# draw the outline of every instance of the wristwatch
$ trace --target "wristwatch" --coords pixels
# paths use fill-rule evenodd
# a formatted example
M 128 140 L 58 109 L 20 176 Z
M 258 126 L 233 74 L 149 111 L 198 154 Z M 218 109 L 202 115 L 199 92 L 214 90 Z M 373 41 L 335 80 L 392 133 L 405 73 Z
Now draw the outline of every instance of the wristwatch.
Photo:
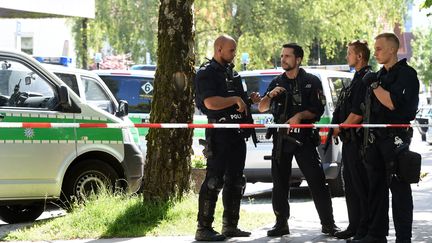
M 378 88 L 380 84 L 378 83 L 380 82 L 373 82 L 373 84 L 372 82 L 370 86 L 373 90 L 374 89 Z
M 271 99 L 273 98 L 270 96 L 270 92 L 267 92 L 266 96 Z

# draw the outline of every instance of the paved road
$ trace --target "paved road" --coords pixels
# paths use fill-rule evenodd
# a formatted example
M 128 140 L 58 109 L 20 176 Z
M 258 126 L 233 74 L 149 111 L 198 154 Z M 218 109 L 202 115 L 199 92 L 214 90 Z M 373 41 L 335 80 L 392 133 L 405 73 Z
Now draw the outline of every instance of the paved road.
M 273 225 L 267 225 L 261 228 L 254 230 L 251 237 L 247 238 L 232 238 L 226 242 L 288 242 L 292 243 L 315 242 L 345 242 L 333 238 L 322 235 L 320 231 L 320 226 L 317 214 L 307 188 L 303 187 L 292 192 L 291 197 L 291 217 L 289 221 L 291 234 L 287 236 L 276 238 L 272 238 L 266 237 L 266 231 Z M 422 171 L 430 173 L 417 185 L 412 185 L 414 200 L 413 242 L 432 242 L 432 208 L 431 204 L 432 198 L 432 146 L 420 141 L 420 137 L 417 132 L 412 143 L 411 149 L 422 154 L 423 160 Z M 270 194 L 271 184 L 258 183 L 248 185 L 245 198 L 242 203 L 242 208 L 246 210 L 263 210 L 272 212 Z M 136 238 L 93 240 L 95 239 L 64 241 L 49 241 L 59 243 L 91 243 L 96 242 L 101 243 L 126 242 L 194 242 L 193 236 L 186 236 L 182 237 L 144 237 Z M 348 223 L 344 197 L 342 197 L 332 199 L 335 219 L 337 225 L 342 228 L 346 227 Z M 0 224 L 0 238 L 9 232 L 24 226 L 28 224 L 18 224 L 14 225 Z M 42 216 L 43 218 L 52 217 L 63 214 L 62 211 L 55 210 L 45 212 Z M 395 240 L 393 223 L 390 223 L 390 233 L 388 238 L 389 242 L 394 242 Z M 390 210 L 390 220 L 392 222 Z

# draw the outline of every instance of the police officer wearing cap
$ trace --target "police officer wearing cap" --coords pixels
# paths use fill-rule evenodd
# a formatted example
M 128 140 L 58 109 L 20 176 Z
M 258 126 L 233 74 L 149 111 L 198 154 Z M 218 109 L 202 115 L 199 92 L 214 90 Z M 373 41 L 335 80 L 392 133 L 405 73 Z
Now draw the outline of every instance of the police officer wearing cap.
M 240 203 L 246 184 L 246 179 L 243 174 L 246 155 L 246 148 L 245 139 L 247 130 L 224 128 L 217 129 L 206 129 L 206 148 L 204 152 L 207 158 L 207 173 L 199 193 L 198 225 L 195 237 L 197 241 L 223 241 L 227 237 L 248 237 L 251 233 L 238 229 Z M 243 123 L 247 115 L 247 103 L 259 102 L 260 98 L 259 94 L 255 92 L 251 94 L 249 101 L 240 95 L 244 92 L 238 74 L 232 70 L 232 62 L 236 54 L 236 42 L 231 36 L 223 35 L 217 38 L 214 43 L 214 57 L 200 68 L 195 78 L 196 98 L 196 105 L 208 118 L 209 123 Z M 217 198 L 222 188 L 223 190 L 222 198 L 224 207 L 222 234 L 214 230 L 212 226 Z
M 280 236 L 290 233 L 287 221 L 290 215 L 289 196 L 292 158 L 295 157 L 299 167 L 306 179 L 321 221 L 323 233 L 332 235 L 340 229 L 334 223 L 332 204 L 329 191 L 326 185 L 325 178 L 317 148 L 319 141 L 319 134 L 313 132 L 311 128 L 301 129 L 296 128 L 287 130 L 289 135 L 282 140 L 282 147 L 277 146 L 281 138 L 288 133 L 280 134 L 281 130 L 272 133 L 273 139 L 272 165 L 271 169 L 273 181 L 272 198 L 273 211 L 276 217 L 276 223 L 272 229 L 267 232 L 267 236 Z M 299 67 L 304 55 L 303 49 L 295 43 L 284 44 L 281 53 L 281 65 L 285 72 L 272 80 L 265 95 L 259 104 L 258 108 L 260 112 L 265 112 L 270 109 L 277 122 L 281 116 L 286 117 L 286 121 L 279 121 L 279 123 L 287 123 L 291 125 L 300 124 L 309 124 L 319 120 L 324 111 L 325 98 L 320 80 L 315 76 L 308 73 L 303 69 Z M 280 152 L 280 159 L 275 158 Z
M 343 174 L 346 201 L 349 224 L 346 230 L 335 233 L 335 237 L 342 239 L 347 239 L 351 237 L 362 238 L 367 233 L 367 189 L 368 191 L 366 172 L 363 163 L 361 152 L 362 133 L 360 129 L 354 128 L 342 129 L 344 128 L 334 128 L 333 137 L 339 136 L 343 143 L 342 152 Z M 348 45 L 346 58 L 349 66 L 355 69 L 355 74 L 350 84 L 343 87 L 339 95 L 337 105 L 333 114 L 332 124 L 357 124 L 363 121 L 361 106 L 364 100 L 367 86 L 361 81 L 365 74 L 371 71 L 371 67 L 367 65 L 370 57 L 370 51 L 366 41 L 356 40 L 349 43 Z
M 363 238 L 351 242 L 387 242 L 386 236 L 388 235 L 389 223 L 388 211 L 389 207 L 389 187 L 392 193 L 392 204 L 393 218 L 396 234 L 396 242 L 411 242 L 412 231 L 413 203 L 410 184 L 400 179 L 395 173 L 395 163 L 398 153 L 405 145 L 409 145 L 412 135 L 412 128 L 365 128 L 367 139 L 365 151 L 365 164 L 369 186 L 368 198 L 369 224 L 367 235 Z M 384 66 L 376 73 L 366 74 L 363 80 L 370 86 L 369 91 L 370 95 L 366 96 L 366 106 L 364 120 L 374 124 L 408 124 L 414 119 L 418 106 L 419 81 L 415 70 L 407 64 L 406 59 L 398 60 L 397 53 L 399 46 L 399 40 L 394 33 L 382 33 L 375 37 L 374 55 L 378 63 Z

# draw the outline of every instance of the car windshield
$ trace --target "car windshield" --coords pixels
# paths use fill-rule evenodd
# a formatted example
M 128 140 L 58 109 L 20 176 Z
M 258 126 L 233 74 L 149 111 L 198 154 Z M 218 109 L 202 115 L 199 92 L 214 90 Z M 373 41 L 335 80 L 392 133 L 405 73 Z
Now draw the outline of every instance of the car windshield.
M 116 98 L 118 100 L 126 100 L 129 105 L 129 113 L 149 113 L 151 108 L 151 102 L 153 94 L 153 78 L 135 77 L 130 76 L 100 75 L 100 76 L 104 81 Z

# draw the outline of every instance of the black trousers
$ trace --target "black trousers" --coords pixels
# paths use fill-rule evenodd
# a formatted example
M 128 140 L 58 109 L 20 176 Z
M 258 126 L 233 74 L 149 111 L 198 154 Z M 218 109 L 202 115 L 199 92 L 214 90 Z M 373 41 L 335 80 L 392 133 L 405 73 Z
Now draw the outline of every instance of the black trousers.
M 349 223 L 347 229 L 357 233 L 359 235 L 366 235 L 368 224 L 367 208 L 368 190 L 368 184 L 366 172 L 361 154 L 361 147 L 357 141 L 351 141 L 343 143 L 342 151 L 343 175 L 346 201 Z
M 413 203 L 412 192 L 410 184 L 399 180 L 398 178 L 394 176 L 391 183 L 390 187 L 392 198 L 392 210 L 393 220 L 395 228 L 396 234 L 396 238 L 400 240 L 406 240 L 411 239 L 412 235 L 413 211 Z
M 388 214 L 389 204 L 389 187 L 392 193 L 392 201 L 393 217 L 397 239 L 411 239 L 413 211 L 412 193 L 410 184 L 400 181 L 394 176 L 389 177 L 387 165 L 389 161 L 394 161 L 396 157 L 395 150 L 394 137 L 385 136 L 387 137 L 378 137 L 374 143 L 370 144 L 366 152 L 365 165 L 369 182 L 368 198 L 369 222 L 368 234 L 377 237 L 387 236 L 389 227 L 389 218 Z
M 239 218 L 239 210 L 245 182 L 244 183 L 243 172 L 245 164 L 246 152 L 246 146 L 244 136 L 240 133 L 238 129 L 213 129 L 211 130 L 206 130 L 206 136 L 210 146 L 212 155 L 207 158 L 207 169 L 206 177 L 201 187 L 199 195 L 199 201 L 198 220 L 200 225 L 209 227 L 212 223 L 214 219 L 214 212 L 219 192 L 223 187 L 224 220 L 229 224 L 236 226 Z
M 243 175 L 244 165 L 245 167 L 246 151 L 246 145 L 244 137 L 238 129 L 212 129 L 212 131 L 205 131 L 207 132 L 211 132 L 211 149 L 213 153 L 211 157 L 207 158 L 207 170 L 218 175 L 223 176 L 226 174 L 232 175 L 239 174 Z
M 273 210 L 278 220 L 279 219 L 288 219 L 290 215 L 289 196 L 291 171 L 292 169 L 292 159 L 294 155 L 298 165 L 306 179 L 318 214 L 322 225 L 330 225 L 334 224 L 332 205 L 330 194 L 327 185 L 326 187 L 325 176 L 321 164 L 319 155 L 316 147 L 309 138 L 299 140 L 303 142 L 303 146 L 297 148 L 293 151 L 290 149 L 284 150 L 280 163 L 272 159 L 272 176 L 273 180 L 272 201 Z M 294 146 L 286 143 L 283 147 L 288 146 Z M 273 149 L 275 151 L 275 145 Z

